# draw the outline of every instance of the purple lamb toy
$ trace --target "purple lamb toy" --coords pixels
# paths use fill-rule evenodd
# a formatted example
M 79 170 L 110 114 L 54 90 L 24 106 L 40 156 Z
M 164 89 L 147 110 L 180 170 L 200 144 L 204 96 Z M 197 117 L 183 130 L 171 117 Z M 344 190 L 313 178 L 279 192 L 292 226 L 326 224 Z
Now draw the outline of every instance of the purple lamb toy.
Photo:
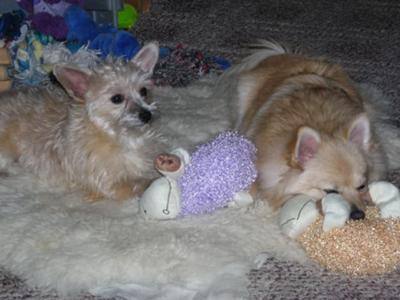
M 254 145 L 246 139 L 233 132 L 228 132 L 220 135 L 213 140 L 206 144 L 201 146 L 192 156 L 190 164 L 187 166 L 183 175 L 178 181 L 179 186 L 181 190 L 181 215 L 199 214 L 212 212 L 216 209 L 226 206 L 236 193 L 245 190 L 255 181 L 257 174 L 256 168 L 254 163 L 256 150 Z
M 251 203 L 253 198 L 246 191 L 255 180 L 257 176 L 255 162 L 256 148 L 250 141 L 234 132 L 224 132 L 209 142 L 199 147 L 190 158 L 188 153 L 183 149 L 178 149 L 170 154 L 160 154 L 155 161 L 155 166 L 164 176 L 153 182 L 143 195 L 141 199 L 141 212 L 146 218 L 165 219 L 170 219 L 180 216 L 195 215 L 209 213 L 219 208 L 225 207 L 232 203 L 241 205 Z

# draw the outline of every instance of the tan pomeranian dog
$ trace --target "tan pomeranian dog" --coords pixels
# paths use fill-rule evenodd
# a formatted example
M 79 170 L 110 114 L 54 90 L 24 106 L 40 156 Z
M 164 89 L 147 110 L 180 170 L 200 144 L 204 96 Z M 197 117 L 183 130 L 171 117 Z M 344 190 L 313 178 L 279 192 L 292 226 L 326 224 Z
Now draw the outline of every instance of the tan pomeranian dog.
M 46 181 L 69 187 L 78 187 L 87 194 L 88 201 L 106 198 L 120 200 L 128 199 L 141 193 L 152 179 L 158 176 L 153 166 L 153 161 L 157 154 L 164 151 L 164 143 L 152 126 L 152 119 L 156 108 L 148 91 L 151 85 L 151 76 L 159 55 L 158 43 L 149 43 L 143 47 L 131 61 L 111 60 L 101 63 L 92 70 L 85 70 L 67 65 L 59 65 L 54 68 L 54 75 L 65 91 L 55 88 L 29 88 L 24 90 L 7 92 L 0 95 L 0 161 L 2 169 L 6 169 L 9 164 L 16 161 Z
M 253 140 L 258 150 L 257 164 L 259 172 L 259 177 L 254 189 L 276 209 L 280 207 L 289 198 L 297 194 L 305 194 L 317 200 L 322 198 L 328 193 L 340 193 L 352 206 L 351 217 L 355 219 L 364 217 L 363 209 L 369 199 L 368 182 L 379 179 L 386 173 L 386 159 L 368 112 L 368 103 L 360 95 L 348 76 L 340 66 L 321 60 L 290 53 L 282 47 L 274 43 L 264 42 L 264 49 L 247 59 L 246 68 L 239 66 L 238 86 L 237 128 L 243 133 Z

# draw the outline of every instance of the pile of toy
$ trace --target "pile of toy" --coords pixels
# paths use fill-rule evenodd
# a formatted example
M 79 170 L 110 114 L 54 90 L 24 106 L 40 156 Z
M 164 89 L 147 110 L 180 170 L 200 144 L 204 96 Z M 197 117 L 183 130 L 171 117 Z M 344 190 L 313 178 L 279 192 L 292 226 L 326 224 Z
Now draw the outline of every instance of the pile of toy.
M 132 6 L 125 5 L 123 10 L 118 12 L 119 28 L 109 25 L 98 25 L 83 8 L 84 0 L 17 0 L 21 10 L 6 13 L 0 16 L 0 48 L 7 48 L 10 54 L 12 68 L 9 72 L 12 78 L 24 85 L 37 85 L 49 80 L 48 74 L 53 64 L 58 63 L 66 63 L 72 57 L 81 64 L 91 64 L 96 62 L 96 56 L 104 59 L 107 55 L 129 60 L 137 53 L 141 46 L 138 40 L 129 30 L 135 23 L 137 19 L 137 13 Z M 179 65 L 192 72 L 193 76 L 185 77 L 194 79 L 207 73 L 212 69 L 223 70 L 229 66 L 228 62 L 222 58 L 208 57 L 199 52 L 190 51 L 179 45 L 175 49 L 161 48 L 161 68 L 172 65 Z M 183 85 L 187 83 L 171 77 L 171 81 L 166 80 L 161 71 L 156 73 L 156 83 L 163 84 Z
M 50 58 L 44 55 L 50 46 L 53 51 L 59 47 L 59 52 L 73 54 L 83 47 L 88 51 L 103 57 L 110 55 L 128 59 L 132 58 L 140 47 L 139 43 L 133 35 L 125 30 L 120 30 L 109 25 L 98 25 L 83 8 L 83 0 L 61 0 L 55 1 L 43 0 L 39 1 L 19 0 L 20 10 L 4 14 L 0 18 L 0 32 L 1 46 L 8 48 L 11 55 L 13 71 L 11 75 L 24 84 L 35 85 L 47 80 L 50 67 L 48 61 L 65 62 L 55 60 L 54 56 Z

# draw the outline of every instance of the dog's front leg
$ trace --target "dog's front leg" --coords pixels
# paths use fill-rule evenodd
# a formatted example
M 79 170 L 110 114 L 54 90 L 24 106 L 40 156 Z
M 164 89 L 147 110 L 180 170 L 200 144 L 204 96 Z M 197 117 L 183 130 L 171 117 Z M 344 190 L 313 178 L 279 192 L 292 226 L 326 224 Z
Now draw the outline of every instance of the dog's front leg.
M 126 180 L 118 181 L 109 186 L 105 188 L 104 186 L 97 189 L 94 188 L 86 191 L 84 199 L 89 202 L 95 202 L 110 199 L 118 201 L 124 201 L 141 195 L 151 182 L 151 180 L 147 179 L 135 179 L 133 180 Z
M 146 188 L 150 185 L 151 181 L 152 180 L 146 179 L 135 179 L 131 180 L 125 180 L 117 182 L 112 185 L 110 193 L 112 196 L 112 198 L 118 201 L 123 201 L 142 195 L 142 194 Z

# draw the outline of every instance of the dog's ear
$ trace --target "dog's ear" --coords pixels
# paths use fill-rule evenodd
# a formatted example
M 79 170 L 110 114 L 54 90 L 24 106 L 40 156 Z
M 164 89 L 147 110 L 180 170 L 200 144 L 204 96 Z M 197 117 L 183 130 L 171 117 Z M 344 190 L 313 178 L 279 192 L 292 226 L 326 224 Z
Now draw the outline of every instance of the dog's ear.
M 294 151 L 294 159 L 297 164 L 302 168 L 304 168 L 307 162 L 314 157 L 318 150 L 321 142 L 319 133 L 315 130 L 311 128 L 307 127 L 302 127 L 298 130 L 296 143 Z
M 152 42 L 147 44 L 136 54 L 132 60 L 132 62 L 141 68 L 144 72 L 152 74 L 159 57 L 159 46 L 157 42 Z
M 349 129 L 347 135 L 348 140 L 352 142 L 358 146 L 362 149 L 368 152 L 370 145 L 371 134 L 370 129 L 370 123 L 368 118 L 366 114 L 360 114 L 355 118 L 351 124 Z
M 58 81 L 64 88 L 70 96 L 79 101 L 84 101 L 84 95 L 88 92 L 89 88 L 90 78 L 90 74 L 87 72 L 70 66 L 60 65 L 56 65 L 53 70 L 54 75 Z

